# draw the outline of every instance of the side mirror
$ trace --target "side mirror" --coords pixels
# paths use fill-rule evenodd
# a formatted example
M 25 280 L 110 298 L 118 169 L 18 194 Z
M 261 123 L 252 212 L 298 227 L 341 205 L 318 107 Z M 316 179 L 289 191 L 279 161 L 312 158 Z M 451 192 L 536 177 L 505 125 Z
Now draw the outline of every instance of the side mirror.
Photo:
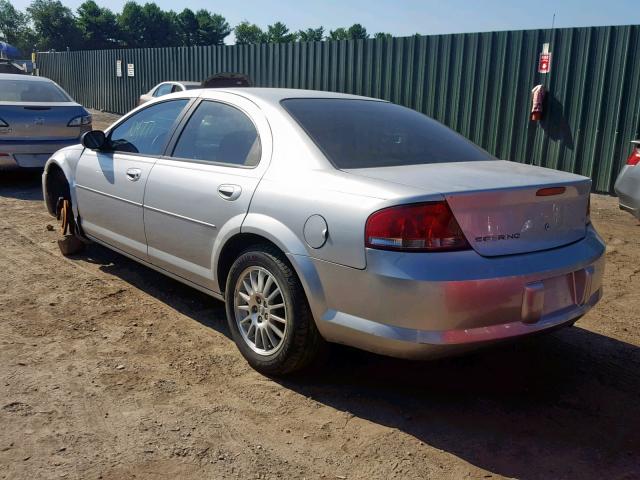
M 100 130 L 91 130 L 91 131 L 84 133 L 81 138 L 81 142 L 84 147 L 93 150 L 99 150 L 105 147 L 106 141 L 106 136 L 104 132 Z

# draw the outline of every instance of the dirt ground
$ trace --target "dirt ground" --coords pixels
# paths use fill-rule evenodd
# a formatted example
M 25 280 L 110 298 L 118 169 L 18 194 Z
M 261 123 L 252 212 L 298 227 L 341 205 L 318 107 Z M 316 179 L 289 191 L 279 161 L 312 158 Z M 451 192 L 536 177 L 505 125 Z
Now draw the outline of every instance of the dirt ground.
M 415 478 L 640 479 L 640 334 L 637 326 L 640 307 L 640 227 L 631 216 L 618 210 L 615 198 L 593 195 L 592 219 L 608 244 L 604 300 L 574 327 L 463 357 L 427 363 L 402 362 L 344 348 L 332 348 L 322 370 L 284 380 L 273 380 L 251 371 L 230 340 L 221 303 L 95 244 L 73 258 L 62 257 L 55 242 L 59 233 L 45 229 L 54 222 L 43 207 L 38 174 L 0 174 L 0 441 L 0 479 L 258 478 L 359 479 Z

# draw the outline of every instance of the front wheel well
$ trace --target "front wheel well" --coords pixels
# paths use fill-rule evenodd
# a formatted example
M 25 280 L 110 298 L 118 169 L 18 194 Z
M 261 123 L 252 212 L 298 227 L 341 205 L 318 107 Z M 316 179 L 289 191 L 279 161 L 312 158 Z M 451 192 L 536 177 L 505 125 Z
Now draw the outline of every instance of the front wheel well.
M 218 285 L 222 294 L 224 294 L 227 278 L 231 267 L 240 254 L 242 252 L 252 247 L 263 246 L 269 246 L 275 248 L 282 253 L 284 261 L 289 263 L 281 249 L 271 241 L 266 238 L 256 234 L 248 233 L 241 233 L 234 236 L 225 243 L 219 256 L 216 268 Z
M 47 170 L 46 181 L 46 205 L 48 210 L 51 215 L 56 215 L 56 209 L 58 198 L 62 197 L 69 200 L 71 200 L 69 184 L 63 171 L 57 164 L 53 163 Z

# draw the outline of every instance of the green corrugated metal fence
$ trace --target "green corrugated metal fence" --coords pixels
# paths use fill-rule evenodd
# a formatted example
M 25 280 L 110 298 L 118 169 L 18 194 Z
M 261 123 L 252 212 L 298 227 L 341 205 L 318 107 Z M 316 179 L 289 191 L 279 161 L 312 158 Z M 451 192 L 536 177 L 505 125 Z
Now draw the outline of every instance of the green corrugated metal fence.
M 610 192 L 617 174 L 630 150 L 629 140 L 640 137 L 640 25 L 627 26 L 495 32 L 364 40 L 209 47 L 186 47 L 50 53 L 38 54 L 40 73 L 57 81 L 78 101 L 88 107 L 122 114 L 135 106 L 139 95 L 163 80 L 202 80 L 211 74 L 221 72 L 239 72 L 248 74 L 256 86 L 303 88 L 344 92 L 387 99 L 425 113 L 444 123 L 501 158 L 551 167 L 591 176 L 596 191 Z M 538 123 L 529 121 L 532 87 L 543 82 L 549 91 L 544 121 Z M 544 75 L 537 73 L 538 56 L 545 42 L 549 42 L 552 55 L 551 72 Z M 116 77 L 116 60 L 122 60 L 123 77 Z M 127 77 L 127 63 L 134 63 L 135 77 Z

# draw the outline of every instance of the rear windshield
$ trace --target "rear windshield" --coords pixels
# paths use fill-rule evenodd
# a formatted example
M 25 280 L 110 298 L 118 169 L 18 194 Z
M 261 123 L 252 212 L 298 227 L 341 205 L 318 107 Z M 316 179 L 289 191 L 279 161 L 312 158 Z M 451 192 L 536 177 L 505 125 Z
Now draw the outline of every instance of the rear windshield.
M 337 169 L 362 168 L 486 160 L 493 159 L 488 153 L 458 134 L 436 121 L 411 109 L 390 103 L 365 100 L 308 98 L 284 99 L 281 104 L 304 129 Z
M 9 102 L 68 102 L 72 100 L 69 97 L 63 90 L 53 83 L 41 81 L 23 80 L 12 80 L 2 79 L 0 82 L 0 101 Z

